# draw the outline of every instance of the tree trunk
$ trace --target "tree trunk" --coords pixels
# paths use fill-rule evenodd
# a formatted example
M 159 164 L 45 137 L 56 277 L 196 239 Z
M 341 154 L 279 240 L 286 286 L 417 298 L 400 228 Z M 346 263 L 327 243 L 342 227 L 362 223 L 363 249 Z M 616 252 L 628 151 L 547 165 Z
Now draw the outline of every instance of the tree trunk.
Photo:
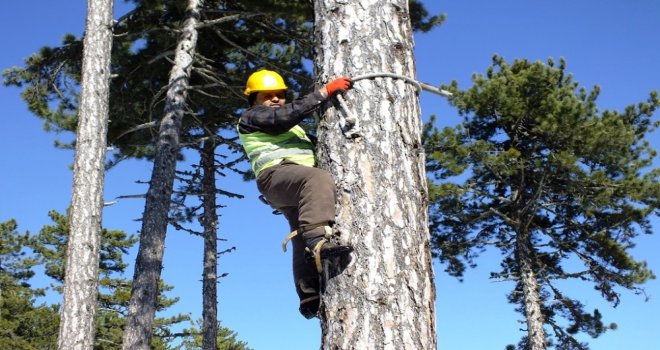
M 203 197 L 202 198 L 204 211 L 202 223 L 204 234 L 203 282 L 203 307 L 202 316 L 203 320 L 202 331 L 202 349 L 207 350 L 216 350 L 218 324 L 217 319 L 217 223 L 216 203 L 215 150 L 216 145 L 211 135 L 211 140 L 205 141 L 201 154 L 201 164 L 203 173 L 202 186 Z
M 355 248 L 351 262 L 342 273 L 331 273 L 322 297 L 323 305 L 321 312 L 322 349 L 435 349 L 437 345 L 435 323 L 435 295 L 429 238 L 427 210 L 428 201 L 425 170 L 425 159 L 421 143 L 421 122 L 418 95 L 415 87 L 401 79 L 387 77 L 356 81 L 353 88 L 345 94 L 346 104 L 361 124 L 345 134 L 340 127 L 347 114 L 337 106 L 326 110 L 319 127 L 318 165 L 330 171 L 337 185 L 338 209 L 335 230 Z M 320 81 L 324 82 L 342 75 L 353 77 L 368 73 L 385 72 L 415 78 L 412 31 L 409 17 L 407 0 L 385 1 L 364 0 L 347 2 L 315 0 L 317 57 L 315 61 Z
M 516 244 L 516 258 L 520 267 L 520 280 L 524 301 L 524 313 L 526 318 L 527 326 L 528 350 L 546 350 L 545 344 L 544 319 L 541 310 L 541 301 L 539 293 L 539 287 L 534 270 L 532 251 L 532 243 L 529 233 L 517 233 Z
M 140 244 L 137 256 L 131 296 L 129 303 L 126 328 L 123 337 L 123 350 L 148 350 L 153 331 L 153 325 L 157 305 L 158 287 L 162 266 L 168 217 L 176 167 L 176 160 L 179 149 L 179 136 L 186 103 L 188 83 L 197 41 L 197 32 L 196 27 L 199 21 L 199 10 L 202 0 L 189 0 L 186 11 L 186 18 L 183 24 L 175 55 L 175 61 L 170 74 L 164 115 L 160 122 L 157 147 L 149 189 L 147 194 L 140 238 Z
M 70 220 L 70 228 L 63 294 L 63 302 L 58 341 L 58 350 L 92 349 L 94 344 L 95 324 L 94 320 L 97 306 L 100 241 L 103 203 L 104 171 L 109 104 L 110 67 L 112 40 L 112 20 L 113 4 L 112 0 L 88 0 L 88 6 L 83 50 L 82 77 L 76 141 L 76 150 Z

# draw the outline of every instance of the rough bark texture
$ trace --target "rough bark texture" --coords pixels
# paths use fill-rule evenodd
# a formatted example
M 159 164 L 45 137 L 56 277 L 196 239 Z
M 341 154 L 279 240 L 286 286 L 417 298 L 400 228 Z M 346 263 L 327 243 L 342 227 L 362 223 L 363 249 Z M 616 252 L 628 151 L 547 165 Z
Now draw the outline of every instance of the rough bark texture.
M 202 189 L 204 194 L 202 199 L 204 211 L 202 225 L 204 229 L 203 285 L 203 307 L 202 316 L 203 320 L 202 331 L 202 349 L 207 350 L 216 350 L 218 324 L 217 319 L 217 218 L 216 208 L 215 145 L 213 140 L 205 141 L 201 154 L 201 165 L 203 170 Z
M 320 166 L 331 172 L 337 184 L 338 204 L 336 230 L 355 247 L 351 263 L 339 274 L 333 265 L 323 297 L 322 312 L 322 349 L 436 349 L 435 296 L 428 227 L 426 178 L 421 140 L 421 122 L 417 88 L 402 80 L 388 77 L 357 81 L 354 88 L 345 94 L 346 105 L 359 120 L 360 126 L 350 132 L 357 133 L 358 138 L 347 138 L 340 128 L 341 121 L 346 115 L 337 104 L 325 111 L 320 123 L 318 153 Z M 386 1 L 365 0 L 353 1 L 316 0 L 315 4 L 317 57 L 315 61 L 319 79 L 323 82 L 344 75 L 355 77 L 367 73 L 384 72 L 415 77 L 412 31 L 408 13 L 408 0 Z
M 94 344 L 96 306 L 98 291 L 98 278 L 101 226 L 103 203 L 104 167 L 109 104 L 110 65 L 112 41 L 112 33 L 111 29 L 113 4 L 111 0 L 89 0 L 84 41 L 81 89 L 76 142 L 76 153 L 74 167 L 73 190 L 70 217 L 70 230 L 68 242 L 62 309 L 58 341 L 58 350 L 92 349 Z
M 181 35 L 175 53 L 175 61 L 170 75 L 164 114 L 159 127 L 159 137 L 149 189 L 147 194 L 140 238 L 140 244 L 137 257 L 132 291 L 128 309 L 127 322 L 123 337 L 123 350 L 148 350 L 152 335 L 155 314 L 157 306 L 158 286 L 161 273 L 168 216 L 176 167 L 176 159 L 179 149 L 179 135 L 186 102 L 188 83 L 197 41 L 197 33 L 196 26 L 199 21 L 199 10 L 202 0 L 189 0 L 186 11 L 186 18 L 181 29 Z
M 524 298 L 524 312 L 527 324 L 528 340 L 528 350 L 542 350 L 546 349 L 545 342 L 544 320 L 541 311 L 541 301 L 539 293 L 539 287 L 534 270 L 532 252 L 531 248 L 532 244 L 529 233 L 519 233 L 516 242 L 516 257 L 519 263 L 520 269 L 520 281 Z

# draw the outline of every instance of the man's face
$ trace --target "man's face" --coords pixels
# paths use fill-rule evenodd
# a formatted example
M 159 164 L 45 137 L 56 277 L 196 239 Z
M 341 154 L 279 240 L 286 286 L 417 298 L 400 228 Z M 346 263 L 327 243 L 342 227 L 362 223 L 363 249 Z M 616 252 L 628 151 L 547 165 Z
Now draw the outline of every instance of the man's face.
M 269 107 L 278 108 L 285 104 L 285 90 L 270 90 L 268 91 L 259 91 L 256 96 L 255 103 L 257 105 L 263 105 Z

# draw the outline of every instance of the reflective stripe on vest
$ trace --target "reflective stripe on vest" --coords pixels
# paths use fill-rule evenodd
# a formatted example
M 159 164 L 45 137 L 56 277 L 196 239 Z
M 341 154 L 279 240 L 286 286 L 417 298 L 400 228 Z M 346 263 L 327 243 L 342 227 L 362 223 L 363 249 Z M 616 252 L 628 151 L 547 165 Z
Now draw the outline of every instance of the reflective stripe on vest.
M 311 166 L 315 166 L 315 160 L 313 150 L 313 146 L 303 129 L 299 126 L 295 126 L 284 134 L 272 135 L 261 132 L 256 132 L 248 134 L 243 134 L 239 132 L 239 137 L 251 163 L 254 173 L 258 177 L 261 172 L 269 167 L 279 163 L 283 160 L 289 160 L 302 165 Z

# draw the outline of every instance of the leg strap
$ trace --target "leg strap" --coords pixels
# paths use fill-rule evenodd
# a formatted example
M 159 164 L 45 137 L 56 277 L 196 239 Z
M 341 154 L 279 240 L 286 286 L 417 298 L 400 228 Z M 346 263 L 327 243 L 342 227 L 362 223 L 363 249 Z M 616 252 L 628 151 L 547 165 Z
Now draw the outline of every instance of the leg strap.
M 318 227 L 325 226 L 325 235 L 328 236 L 328 232 L 330 232 L 331 234 L 330 222 L 323 222 L 315 224 L 307 225 L 291 232 L 286 236 L 282 244 L 282 248 L 285 253 L 287 250 L 286 246 L 291 239 L 297 235 L 309 231 Z
M 301 292 L 308 294 L 318 294 L 319 292 L 317 289 L 312 286 L 310 286 L 306 283 L 304 279 L 299 279 L 297 285 Z
M 310 319 L 318 316 L 318 312 L 320 304 L 320 295 L 315 295 L 310 297 L 300 300 L 300 304 L 299 309 L 301 313 L 305 318 Z
M 320 299 L 320 296 L 318 295 L 314 295 L 316 296 L 309 297 L 301 300 L 300 303 L 301 305 L 306 303 L 309 302 Z
M 316 244 L 312 250 L 312 255 L 314 258 L 316 267 L 318 272 L 322 273 L 323 269 L 321 257 L 321 253 L 320 251 L 322 247 L 328 241 L 324 238 L 323 238 Z
M 321 255 L 321 249 L 328 241 L 332 235 L 332 230 L 329 226 L 325 226 L 325 233 L 324 237 L 319 240 L 311 250 L 312 255 L 314 258 L 316 267 L 318 272 L 322 274 L 323 270 Z
M 294 230 L 287 235 L 282 243 L 282 247 L 284 253 L 285 252 L 287 251 L 287 243 L 294 237 L 298 234 L 298 230 Z

